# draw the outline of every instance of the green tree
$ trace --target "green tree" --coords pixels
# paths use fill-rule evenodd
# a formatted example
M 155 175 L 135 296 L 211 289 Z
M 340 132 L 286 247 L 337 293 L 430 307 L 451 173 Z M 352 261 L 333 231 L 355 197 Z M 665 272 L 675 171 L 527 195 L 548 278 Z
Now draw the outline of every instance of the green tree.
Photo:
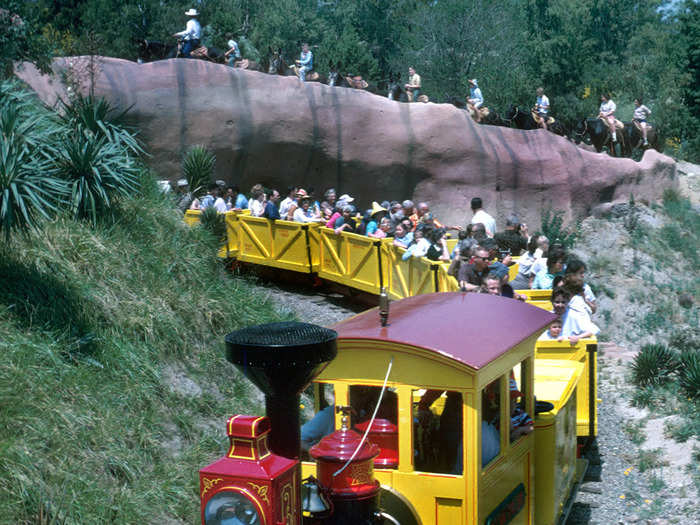
M 44 72 L 48 72 L 51 58 L 51 50 L 48 42 L 38 30 L 35 13 L 25 5 L 19 2 L 11 1 L 6 8 L 0 8 L 0 46 L 0 79 L 10 77 L 13 72 L 13 62 L 18 61 L 28 61 L 34 63 Z

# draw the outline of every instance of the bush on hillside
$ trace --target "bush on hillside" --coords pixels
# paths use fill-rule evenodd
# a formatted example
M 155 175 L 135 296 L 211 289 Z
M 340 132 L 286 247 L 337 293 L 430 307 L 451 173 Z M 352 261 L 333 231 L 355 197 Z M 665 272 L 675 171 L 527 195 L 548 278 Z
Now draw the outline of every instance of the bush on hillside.
M 183 172 L 193 196 L 198 197 L 204 194 L 213 177 L 215 161 L 215 156 L 202 145 L 194 145 L 187 153 L 184 158 L 182 167 Z
M 579 235 L 579 224 L 572 226 L 565 227 L 563 217 L 565 211 L 559 210 L 554 210 L 551 208 L 545 208 L 542 212 L 541 218 L 542 228 L 543 234 L 549 239 L 550 245 L 554 243 L 560 243 L 565 249 L 570 249 L 574 246 Z
M 673 350 L 662 344 L 648 344 L 643 346 L 637 355 L 636 355 L 632 364 L 632 380 L 634 384 L 640 387 L 652 386 L 662 383 L 668 380 L 670 374 L 676 371 L 679 365 L 678 356 Z

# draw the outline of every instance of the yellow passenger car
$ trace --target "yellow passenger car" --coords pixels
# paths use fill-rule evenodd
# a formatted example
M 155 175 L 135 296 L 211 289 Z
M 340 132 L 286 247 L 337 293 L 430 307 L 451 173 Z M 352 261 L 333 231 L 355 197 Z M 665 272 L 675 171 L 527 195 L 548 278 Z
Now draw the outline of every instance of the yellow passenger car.
M 561 431 L 576 412 L 574 394 L 582 365 L 561 360 L 555 364 L 566 378 L 566 388 L 546 387 L 547 377 L 536 386 L 534 351 L 536 338 L 554 318 L 553 313 L 503 297 L 455 292 L 424 294 L 392 303 L 388 326 L 381 326 L 376 308 L 337 324 L 338 355 L 317 378 L 314 388 L 317 410 L 342 405 L 353 407 L 353 426 L 365 429 L 374 407 L 378 405 L 378 416 L 370 430 L 369 439 L 380 444 L 382 451 L 375 461 L 375 473 L 382 486 L 381 507 L 403 525 L 524 523 L 548 523 L 557 517 L 573 484 L 573 476 L 553 478 L 551 470 L 542 474 L 542 498 L 548 502 L 541 521 L 534 500 L 541 484 L 536 471 L 538 433 L 542 432 L 542 446 L 550 447 L 553 435 L 561 455 L 560 465 L 575 465 L 576 431 Z M 554 406 L 551 411 L 534 418 L 534 391 L 543 387 Z M 303 477 L 315 474 L 315 463 L 303 462 Z M 387 389 L 378 401 L 388 371 Z M 543 451 L 551 460 L 551 449 Z

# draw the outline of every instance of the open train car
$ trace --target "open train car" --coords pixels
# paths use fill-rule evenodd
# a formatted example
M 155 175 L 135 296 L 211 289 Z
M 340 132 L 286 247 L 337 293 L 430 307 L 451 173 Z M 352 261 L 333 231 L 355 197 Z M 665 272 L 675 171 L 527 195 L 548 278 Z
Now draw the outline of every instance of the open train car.
M 576 389 L 582 376 L 583 365 L 576 361 L 535 359 L 535 341 L 543 329 L 554 319 L 553 314 L 515 300 L 481 294 L 443 293 L 421 295 L 393 303 L 387 326 L 380 326 L 377 310 L 370 310 L 334 326 L 338 333 L 338 355 L 314 381 L 315 415 L 302 428 L 302 444 L 308 446 L 314 441 L 314 420 L 333 414 L 332 403 L 353 407 L 353 426 L 360 432 L 367 430 L 369 416 L 391 366 L 378 415 L 369 431 L 369 440 L 380 445 L 381 452 L 374 461 L 375 475 L 382 485 L 381 508 L 403 525 L 519 523 L 553 524 L 563 516 L 565 504 L 583 470 L 583 461 L 576 458 Z M 535 399 L 551 403 L 534 417 L 533 432 L 522 431 L 518 421 L 535 411 Z M 315 473 L 315 463 L 302 461 L 302 478 Z M 341 428 L 339 414 L 334 427 Z

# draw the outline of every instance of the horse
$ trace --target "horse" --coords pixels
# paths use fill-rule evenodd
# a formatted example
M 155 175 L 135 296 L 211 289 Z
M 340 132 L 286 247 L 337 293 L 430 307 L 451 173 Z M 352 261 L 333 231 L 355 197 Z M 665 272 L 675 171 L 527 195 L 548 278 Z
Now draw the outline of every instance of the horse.
M 174 58 L 177 49 L 176 45 L 169 45 L 160 41 L 145 39 L 139 39 L 137 42 L 138 49 L 137 56 L 137 63 L 143 63 L 170 58 Z
M 270 54 L 268 70 L 268 74 L 286 76 L 299 76 L 297 65 L 291 65 L 287 64 L 282 55 L 281 49 L 274 51 L 269 47 L 268 49 Z M 322 81 L 320 75 L 314 71 L 310 71 L 306 73 L 306 81 Z
M 268 48 L 270 54 L 268 70 L 268 74 L 287 76 L 295 76 L 296 74 L 295 70 L 287 64 L 282 55 L 281 49 L 274 51 L 270 48 Z
M 578 122 L 573 132 L 575 144 L 578 144 L 588 136 L 592 145 L 593 145 L 598 153 L 602 152 L 603 148 L 607 147 L 610 155 L 617 156 L 617 152 L 609 130 L 608 125 L 599 118 L 587 118 Z M 621 156 L 629 156 L 631 153 L 630 141 L 626 138 L 625 129 L 629 126 L 633 126 L 633 123 L 623 123 L 625 127 L 617 132 L 618 142 L 620 149 Z
M 648 145 L 643 145 L 643 136 L 641 131 L 633 121 L 629 123 L 625 123 L 625 126 L 621 132 L 624 136 L 624 143 L 627 149 L 626 156 L 631 156 L 633 150 L 638 149 L 644 150 L 652 148 L 660 152 L 662 151 L 661 146 L 662 143 L 659 139 L 659 135 L 655 126 L 647 125 L 647 137 Z
M 532 112 L 528 110 L 524 110 L 515 105 L 511 105 L 504 118 L 505 120 L 518 129 L 525 130 L 532 130 L 541 129 L 541 128 L 532 115 Z M 553 122 L 548 124 L 547 130 L 559 136 L 567 137 L 568 135 L 566 127 L 560 121 L 556 120 Z
M 394 77 L 394 75 L 390 75 L 389 78 L 387 93 L 387 98 L 397 101 L 402 102 L 409 102 L 408 96 L 404 87 L 400 81 L 400 75 Z

